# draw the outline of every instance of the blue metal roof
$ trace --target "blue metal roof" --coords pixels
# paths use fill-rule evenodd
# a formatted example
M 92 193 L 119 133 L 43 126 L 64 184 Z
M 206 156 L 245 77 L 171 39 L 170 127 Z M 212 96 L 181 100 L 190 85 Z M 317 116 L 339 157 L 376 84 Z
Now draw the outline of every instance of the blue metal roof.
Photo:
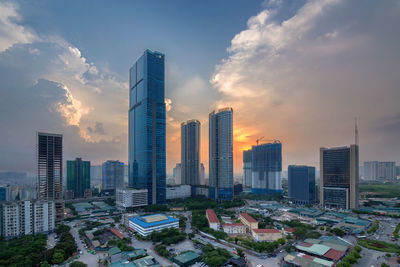
M 163 214 L 154 214 L 150 215 L 140 217 L 130 218 L 130 221 L 144 228 L 148 228 L 156 226 L 161 225 L 167 224 L 175 222 L 179 222 L 179 220 L 175 218 L 173 218 Z M 148 223 L 141 219 L 151 216 L 155 216 L 154 215 L 159 215 L 167 217 L 167 219 L 165 220 L 155 222 L 151 223 Z

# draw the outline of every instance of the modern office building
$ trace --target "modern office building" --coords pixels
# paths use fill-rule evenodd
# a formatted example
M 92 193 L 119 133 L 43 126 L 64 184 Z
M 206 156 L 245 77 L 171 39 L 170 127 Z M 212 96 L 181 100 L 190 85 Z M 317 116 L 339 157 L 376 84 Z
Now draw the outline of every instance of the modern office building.
M 224 108 L 211 112 L 209 115 L 209 198 L 217 200 L 233 200 L 233 112 L 232 108 Z
M 27 200 L 33 200 L 37 199 L 37 192 L 36 188 L 32 187 L 22 187 L 24 188 L 19 188 L 18 192 L 18 196 L 20 201 Z
M 358 208 L 358 194 L 359 172 L 359 149 L 358 145 L 352 145 L 349 147 L 325 148 L 320 148 L 320 204 L 325 207 L 341 209 L 354 209 Z
M 7 239 L 15 237 L 29 234 L 48 233 L 54 231 L 55 229 L 56 209 L 54 201 L 28 201 L 23 201 L 3 202 L 0 206 L 1 222 L 0 235 Z
M 283 194 L 281 179 L 282 181 L 282 144 L 278 141 L 272 142 L 274 143 L 269 143 L 253 146 L 251 151 L 252 157 L 252 185 L 251 192 L 255 194 Z
M 117 188 L 123 188 L 124 186 L 124 163 L 117 160 L 108 160 L 102 164 L 102 173 L 103 177 L 102 184 L 102 192 L 106 194 L 109 194 L 114 195 Z
M 245 192 L 249 192 L 251 191 L 252 183 L 252 153 L 251 149 L 249 150 L 244 150 L 243 153 L 243 191 Z
M 58 134 L 37 132 L 37 149 L 38 171 L 38 178 L 37 187 L 39 200 L 50 201 L 55 200 L 56 216 L 57 222 L 62 221 L 64 214 L 64 204 L 62 196 L 62 175 L 63 171 L 62 164 L 63 161 L 62 152 L 63 147 L 62 142 L 62 135 Z
M 129 221 L 129 227 L 135 231 L 142 236 L 146 236 L 150 235 L 154 231 L 161 231 L 166 228 L 174 228 L 179 229 L 179 220 L 175 218 L 162 214 L 155 214 L 153 215 L 148 215 L 140 217 L 130 218 Z
M 190 197 L 192 194 L 192 186 L 188 185 L 178 185 L 176 186 L 170 186 L 166 188 L 166 199 L 181 199 Z
M 73 193 L 73 198 L 83 198 L 85 195 L 85 190 L 90 189 L 90 161 L 84 161 L 83 162 L 81 158 L 77 158 L 74 160 L 67 161 L 67 190 L 71 190 Z
M 379 180 L 386 181 L 392 181 L 397 179 L 396 167 L 396 163 L 394 162 L 369 161 L 365 162 L 364 163 L 364 179 L 370 181 L 375 181 Z
M 311 204 L 316 201 L 315 178 L 315 167 L 303 166 L 289 165 L 288 170 L 288 196 L 291 201 L 297 204 Z
M 97 187 L 100 185 L 102 185 L 102 165 L 91 165 L 90 170 L 90 179 L 91 187 Z
M 129 186 L 142 189 L 148 189 L 148 204 L 160 204 L 166 202 L 166 114 L 164 76 L 164 54 L 147 50 L 144 53 L 130 69 L 129 106 Z
M 196 193 L 196 188 L 200 183 L 200 122 L 197 120 L 190 120 L 181 124 L 181 170 L 182 184 L 189 185 L 191 186 L 191 193 L 193 197 Z
M 177 163 L 175 167 L 173 169 L 173 175 L 175 183 L 175 184 L 179 185 L 182 184 L 181 173 L 181 163 Z
M 205 180 L 205 168 L 203 163 L 201 163 L 200 166 L 200 185 L 204 185 L 202 186 L 206 185 Z
M 11 186 L 9 185 L 4 185 L 0 186 L 0 202 L 5 201 L 10 201 L 11 197 Z
M 128 208 L 133 207 L 137 207 L 146 206 L 148 203 L 148 193 L 147 189 L 143 189 L 123 188 L 118 188 L 116 191 L 116 205 L 125 209 Z

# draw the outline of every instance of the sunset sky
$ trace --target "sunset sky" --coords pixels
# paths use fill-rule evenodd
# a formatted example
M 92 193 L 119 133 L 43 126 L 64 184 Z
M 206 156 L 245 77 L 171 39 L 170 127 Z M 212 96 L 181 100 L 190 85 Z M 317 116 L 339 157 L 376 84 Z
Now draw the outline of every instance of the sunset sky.
M 127 163 L 128 89 L 128 70 L 145 49 L 160 51 L 166 55 L 167 149 L 167 174 L 180 160 L 180 123 L 190 119 L 200 119 L 202 130 L 201 157 L 208 173 L 208 113 L 217 108 L 231 106 L 234 111 L 234 172 L 240 174 L 242 170 L 242 150 L 251 148 L 257 138 L 278 139 L 282 142 L 284 169 L 290 164 L 304 164 L 319 167 L 319 147 L 342 146 L 354 143 L 354 118 L 358 117 L 360 137 L 360 161 L 375 160 L 400 161 L 400 1 L 354 0 L 279 1 L 219 0 L 199 1 L 86 1 L 0 1 L 0 171 L 22 171 L 35 172 L 36 131 L 60 133 L 64 135 L 64 160 L 81 157 L 95 165 L 109 159 L 118 159 Z

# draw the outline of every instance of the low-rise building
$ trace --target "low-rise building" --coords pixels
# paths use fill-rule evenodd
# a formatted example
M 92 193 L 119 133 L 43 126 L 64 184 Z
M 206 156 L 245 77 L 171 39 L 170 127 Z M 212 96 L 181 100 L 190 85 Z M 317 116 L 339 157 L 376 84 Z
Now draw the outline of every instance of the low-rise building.
M 130 218 L 129 221 L 129 227 L 135 231 L 142 236 L 146 236 L 150 235 L 154 231 L 160 231 L 166 228 L 174 228 L 179 229 L 179 220 L 175 218 L 162 214 L 155 214 L 153 215 L 149 215 L 140 217 Z
M 311 256 L 307 254 L 296 252 L 292 252 L 283 257 L 282 262 L 285 264 L 282 266 L 295 267 L 331 267 L 335 266 L 335 262 L 326 260 L 316 257 Z
M 172 199 L 187 198 L 191 196 L 191 186 L 189 185 L 180 185 L 178 186 L 168 186 L 166 189 L 166 199 Z
M 188 252 L 183 253 L 173 258 L 172 261 L 181 267 L 187 267 L 191 266 L 197 262 L 201 261 L 201 256 L 198 254 L 192 251 L 188 251 Z
M 220 226 L 220 223 L 218 218 L 215 213 L 212 209 L 207 209 L 206 211 L 206 215 L 209 225 L 210 228 L 215 230 L 219 230 Z
M 317 239 L 306 239 L 301 243 L 295 246 L 295 248 L 298 252 L 306 254 L 312 257 L 316 257 L 326 261 L 337 262 L 341 260 L 348 252 L 351 247 L 351 244 L 344 240 L 338 238 L 334 236 L 323 236 Z
M 283 234 L 286 235 L 292 234 L 296 231 L 295 230 L 294 228 L 283 228 L 282 231 Z
M 121 260 L 122 259 L 122 255 L 121 250 L 117 247 L 113 247 L 108 250 L 108 256 L 111 263 L 113 263 Z
M 224 224 L 222 225 L 223 229 L 223 231 L 229 235 L 241 235 L 246 234 L 247 230 L 247 226 L 243 224 L 239 223 L 234 223 L 230 224 Z
M 283 237 L 280 231 L 276 229 L 252 229 L 252 231 L 251 231 L 253 239 L 258 242 L 263 241 L 275 241 Z
M 124 209 L 133 207 L 137 207 L 146 206 L 148 203 L 148 190 L 146 189 L 141 189 L 123 188 L 120 188 L 116 189 L 116 203 L 118 207 L 122 207 Z
M 246 231 L 251 232 L 252 229 L 258 229 L 258 221 L 256 220 L 248 214 L 246 213 L 241 213 L 239 218 L 242 223 L 247 226 L 248 230 Z

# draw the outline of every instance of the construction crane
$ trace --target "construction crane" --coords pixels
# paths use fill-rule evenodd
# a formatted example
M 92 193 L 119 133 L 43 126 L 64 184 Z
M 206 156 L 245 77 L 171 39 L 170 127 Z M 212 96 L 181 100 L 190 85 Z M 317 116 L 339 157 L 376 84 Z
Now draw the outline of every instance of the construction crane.
M 259 144 L 259 142 L 265 140 L 263 141 L 267 141 L 275 143 L 280 143 L 280 140 L 274 139 L 264 140 L 265 137 L 264 136 L 262 137 L 257 139 L 256 141 L 257 147 Z

